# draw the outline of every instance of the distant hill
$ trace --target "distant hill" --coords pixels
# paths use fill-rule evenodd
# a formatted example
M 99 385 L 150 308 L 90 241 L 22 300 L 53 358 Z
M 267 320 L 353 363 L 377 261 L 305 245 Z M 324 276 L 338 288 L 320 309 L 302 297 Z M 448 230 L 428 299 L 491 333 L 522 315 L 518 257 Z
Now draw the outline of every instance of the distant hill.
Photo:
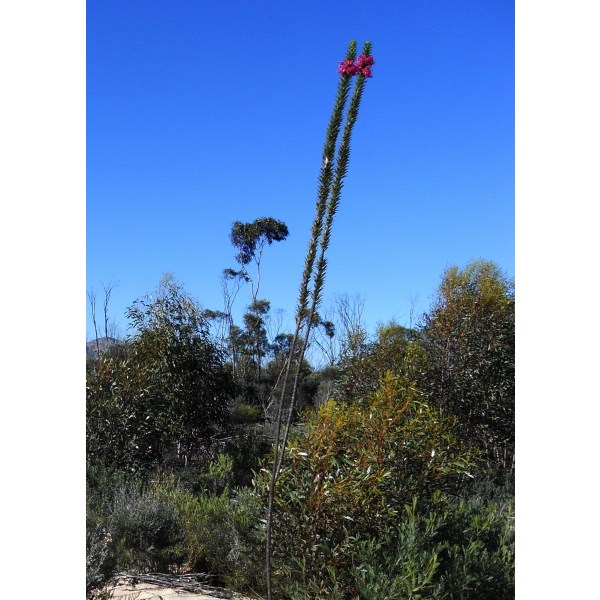
M 102 337 L 86 342 L 86 357 L 94 359 L 98 357 L 98 347 L 101 353 L 105 352 L 109 349 L 115 345 L 122 343 L 122 341 L 112 337 Z

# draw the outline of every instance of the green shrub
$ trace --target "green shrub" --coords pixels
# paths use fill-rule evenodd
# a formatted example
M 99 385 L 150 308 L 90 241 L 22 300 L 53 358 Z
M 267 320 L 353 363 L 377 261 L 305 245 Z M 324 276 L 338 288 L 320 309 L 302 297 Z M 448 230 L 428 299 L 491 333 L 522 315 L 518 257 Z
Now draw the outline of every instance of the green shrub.
M 180 518 L 173 506 L 152 488 L 145 489 L 138 485 L 129 485 L 118 490 L 113 501 L 112 510 L 107 519 L 108 528 L 114 541 L 115 566 L 116 570 L 154 570 L 167 572 L 173 564 L 182 562 L 183 553 L 184 531 Z
M 262 413 L 259 408 L 248 404 L 240 403 L 235 408 L 232 413 L 231 418 L 232 422 L 238 424 L 248 424 L 257 423 L 262 420 Z
M 265 590 L 264 555 L 265 549 L 264 542 L 265 532 L 261 520 L 263 508 L 257 495 L 249 488 L 237 489 L 231 499 L 232 510 L 231 516 L 236 534 L 234 549 L 230 554 L 231 570 L 225 582 L 229 587 L 240 590 Z
M 201 571 L 213 574 L 216 582 L 238 588 L 262 586 L 263 573 L 261 544 L 264 533 L 260 528 L 260 503 L 249 489 L 232 489 L 234 460 L 225 452 L 201 469 L 185 469 L 191 479 L 195 477 L 197 493 L 184 488 L 176 474 L 155 475 L 152 482 L 144 482 L 137 477 L 113 471 L 100 463 L 87 463 L 87 557 L 86 572 L 88 589 L 97 588 L 117 571 Z
M 205 469 L 198 475 L 198 482 L 201 490 L 201 494 L 210 494 L 218 496 L 223 494 L 227 494 L 233 483 L 233 459 L 227 454 L 223 453 L 219 453 L 215 458 L 207 464 Z
M 226 488 L 221 494 L 209 493 L 196 495 L 172 485 L 163 485 L 157 490 L 163 500 L 169 504 L 176 513 L 183 530 L 183 540 L 182 547 L 187 567 L 193 571 L 207 572 L 214 576 L 216 582 L 238 588 L 243 588 L 260 581 L 262 574 L 257 577 L 255 560 L 256 548 L 260 546 L 259 513 L 260 508 L 256 497 L 248 490 L 231 491 Z
M 384 530 L 377 536 L 362 538 L 355 536 L 349 528 L 344 529 L 344 553 L 351 558 L 349 567 L 340 559 L 337 564 L 331 561 L 322 570 L 314 569 L 305 555 L 290 555 L 286 564 L 279 568 L 279 585 L 286 598 L 293 600 L 344 599 L 365 600 L 506 600 L 514 598 L 514 533 L 512 525 L 512 503 L 489 503 L 478 497 L 458 500 L 438 493 L 427 512 L 419 510 L 416 498 L 399 514 L 395 524 Z
M 478 445 L 485 452 L 489 466 L 495 469 L 498 482 L 513 476 L 515 440 L 515 298 L 514 281 L 506 276 L 494 263 L 487 261 L 473 261 L 463 269 L 453 266 L 445 271 L 432 306 L 424 316 L 419 339 L 426 359 L 418 379 L 421 387 L 432 403 L 459 418 L 461 425 L 460 437 Z
M 214 575 L 222 574 L 226 570 L 228 557 L 234 532 L 229 519 L 229 500 L 228 493 L 218 494 L 206 494 L 195 496 L 187 492 L 174 489 L 168 492 L 168 501 L 177 512 L 182 523 L 185 534 L 184 547 L 187 561 L 192 571 L 199 571 L 208 572 Z
M 328 400 L 307 422 L 304 434 L 291 440 L 287 449 L 288 465 L 283 468 L 278 480 L 273 534 L 275 574 L 279 584 L 286 590 L 300 577 L 300 584 L 306 591 L 332 568 L 337 578 L 336 585 L 349 594 L 357 591 L 351 576 L 356 555 L 356 539 L 377 539 L 396 526 L 407 505 L 411 505 L 415 496 L 419 497 L 419 510 L 426 513 L 438 491 L 458 492 L 477 456 L 457 439 L 453 431 L 456 425 L 453 419 L 444 419 L 437 411 L 418 401 L 417 391 L 405 382 L 388 374 L 374 395 L 347 405 Z M 257 490 L 265 495 L 269 473 L 265 468 L 257 476 Z M 303 563 L 297 566 L 295 557 L 300 556 Z
M 229 425 L 229 404 L 236 395 L 236 388 L 230 372 L 225 366 L 222 354 L 210 338 L 208 323 L 203 312 L 172 277 L 164 276 L 154 296 L 137 300 L 126 312 L 135 334 L 119 356 L 103 355 L 88 365 L 86 376 L 86 438 L 88 459 L 100 459 L 124 471 L 150 474 L 163 465 L 166 460 L 175 453 L 185 464 L 211 445 L 213 437 Z
M 435 577 L 439 564 L 438 554 L 440 546 L 434 542 L 437 531 L 443 519 L 436 513 L 421 514 L 417 509 L 417 499 L 412 504 L 406 506 L 395 527 L 385 532 L 381 538 L 375 539 L 359 540 L 356 544 L 355 568 L 353 570 L 353 586 L 361 600 L 409 600 L 430 599 L 434 587 Z
M 267 439 L 265 434 L 263 425 L 258 425 L 251 428 L 245 428 L 236 432 L 230 437 L 225 446 L 224 451 L 233 460 L 233 477 L 232 488 L 251 487 L 253 472 L 259 469 L 262 461 L 271 449 L 271 444 Z
M 112 568 L 110 557 L 111 551 L 110 547 L 111 537 L 107 530 L 101 527 L 96 527 L 86 529 L 86 595 L 89 596 L 92 590 L 99 588 L 107 581 L 111 574 Z
M 109 519 L 112 512 L 116 497 L 125 489 L 131 487 L 132 483 L 121 473 L 112 471 L 101 461 L 86 462 L 86 585 L 89 596 L 92 589 L 96 590 L 111 577 L 117 567 L 117 561 L 116 550 L 118 546 L 110 530 Z
M 261 461 L 272 447 L 262 432 L 263 425 L 259 425 L 255 428 L 243 426 L 231 431 L 224 443 L 213 446 L 202 458 L 191 461 L 185 468 L 180 465 L 172 466 L 165 466 L 163 473 L 174 476 L 179 486 L 194 494 L 199 495 L 209 493 L 220 494 L 227 488 L 231 489 L 252 486 L 252 471 L 258 469 Z
M 437 600 L 453 599 L 462 600 L 508 600 L 514 598 L 515 588 L 515 575 L 514 504 L 512 500 L 497 502 L 488 502 L 479 496 L 473 496 L 467 499 L 450 500 L 445 511 L 443 524 L 439 532 L 439 539 L 444 548 L 440 553 L 440 568 L 437 576 L 438 588 L 433 598 Z
M 115 494 L 122 488 L 130 485 L 133 479 L 130 475 L 128 476 L 107 466 L 103 461 L 99 460 L 89 461 L 86 462 L 86 487 L 87 517 L 88 525 L 92 527 L 103 519 L 106 514 L 112 510 Z
M 511 504 L 486 503 L 482 498 L 457 499 L 439 496 L 433 509 L 427 514 L 421 514 L 416 510 L 416 501 L 412 508 L 408 508 L 397 528 L 387 533 L 382 540 L 370 540 L 357 544 L 357 560 L 359 567 L 354 570 L 356 577 L 354 583 L 361 599 L 368 600 L 385 598 L 391 600 L 426 598 L 433 600 L 506 600 L 514 598 L 514 564 L 515 554 Z

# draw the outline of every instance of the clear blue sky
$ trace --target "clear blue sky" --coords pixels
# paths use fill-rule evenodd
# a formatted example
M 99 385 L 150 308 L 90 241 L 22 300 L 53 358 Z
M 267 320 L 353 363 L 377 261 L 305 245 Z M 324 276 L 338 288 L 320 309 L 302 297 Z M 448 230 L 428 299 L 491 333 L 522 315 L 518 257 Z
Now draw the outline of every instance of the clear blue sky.
M 205 308 L 222 309 L 220 274 L 225 267 L 236 267 L 228 235 L 233 221 L 269 216 L 286 222 L 290 238 L 265 250 L 261 295 L 277 308 L 293 313 L 312 218 L 323 139 L 338 81 L 336 69 L 351 39 L 373 42 L 374 76 L 367 83 L 353 140 L 351 161 L 331 242 L 325 298 L 326 306 L 335 294 L 362 295 L 368 328 L 393 318 L 407 324 L 411 302 L 419 313 L 427 308 L 445 267 L 481 258 L 495 261 L 509 276 L 514 276 L 514 5 L 508 1 L 448 2 L 444 0 L 299 2 L 90 0 L 87 4 L 87 289 L 101 293 L 102 283 L 116 283 L 109 310 L 125 334 L 125 308 L 142 295 L 155 289 L 162 273 L 170 271 Z M 240 295 L 237 307 L 241 309 L 249 296 Z M 94 337 L 88 316 L 87 335 Z

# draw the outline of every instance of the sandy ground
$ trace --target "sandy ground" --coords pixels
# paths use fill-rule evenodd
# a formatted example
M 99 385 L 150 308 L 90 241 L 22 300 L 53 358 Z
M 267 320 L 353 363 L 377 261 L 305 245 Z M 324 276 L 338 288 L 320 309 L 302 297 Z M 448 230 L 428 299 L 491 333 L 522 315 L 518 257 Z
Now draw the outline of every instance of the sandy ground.
M 125 580 L 119 580 L 107 589 L 112 592 L 112 598 L 124 600 L 213 600 L 218 596 L 186 591 L 179 589 L 167 588 L 152 584 L 140 582 L 135 584 Z M 232 594 L 232 600 L 256 600 L 237 594 Z

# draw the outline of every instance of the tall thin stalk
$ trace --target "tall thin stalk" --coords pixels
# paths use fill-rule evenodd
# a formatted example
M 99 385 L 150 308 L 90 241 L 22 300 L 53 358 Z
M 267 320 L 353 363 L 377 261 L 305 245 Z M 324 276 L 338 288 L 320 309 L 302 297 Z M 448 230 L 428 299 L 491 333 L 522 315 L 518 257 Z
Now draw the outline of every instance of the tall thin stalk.
M 350 155 L 350 140 L 357 117 L 366 79 L 371 76 L 371 43 L 365 42 L 361 56 L 356 60 L 356 41 L 351 41 L 344 61 L 340 62 L 340 77 L 337 94 L 327 130 L 323 152 L 323 160 L 320 173 L 315 214 L 300 287 L 296 316 L 295 330 L 286 366 L 277 413 L 272 473 L 269 489 L 266 536 L 266 563 L 267 599 L 272 600 L 272 538 L 275 488 L 281 470 L 294 412 L 302 362 L 308 345 L 311 330 L 321 301 L 327 263 L 325 255 L 330 243 L 332 223 L 338 207 Z M 295 362 L 296 366 L 283 440 L 281 434 L 284 401 L 292 366 Z M 345 125 L 334 166 L 334 156 L 353 77 L 357 75 L 357 79 L 346 117 Z M 304 331 L 298 356 L 294 361 L 303 326 Z

